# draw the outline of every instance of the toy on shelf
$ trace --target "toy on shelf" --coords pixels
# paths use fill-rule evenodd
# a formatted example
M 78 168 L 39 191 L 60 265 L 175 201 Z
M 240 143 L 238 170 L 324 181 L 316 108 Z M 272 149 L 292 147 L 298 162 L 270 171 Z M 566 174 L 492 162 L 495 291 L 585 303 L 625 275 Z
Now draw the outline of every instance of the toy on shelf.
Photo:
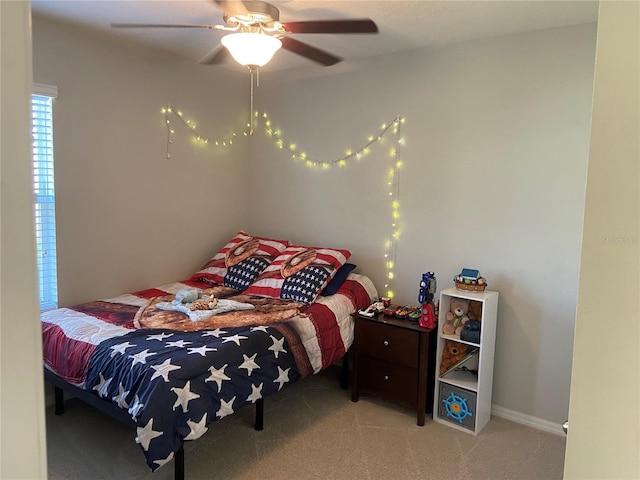
M 421 315 L 419 321 L 419 325 L 424 328 L 432 329 L 437 326 L 437 308 L 433 301 L 432 302 L 422 305 L 421 310 Z
M 460 334 L 460 340 L 478 344 L 480 343 L 481 324 L 480 321 L 476 320 L 470 320 L 466 323 L 465 323 Z
M 395 316 L 397 309 L 398 311 L 401 307 L 397 305 L 390 304 L 383 308 L 383 314 L 387 316 Z
M 394 317 L 400 319 L 406 319 L 412 321 L 418 321 L 420 317 L 421 313 L 421 308 L 416 306 L 400 305 L 395 305 L 391 304 L 386 307 L 384 307 L 382 311 L 384 315 Z
M 464 325 L 469 321 L 469 311 L 470 301 L 466 299 L 456 297 L 452 297 L 450 301 L 450 310 L 445 313 L 445 323 L 442 328 L 442 332 L 447 335 L 460 335 Z
M 422 274 L 422 278 L 420 282 L 420 288 L 419 292 L 418 301 L 421 304 L 432 303 L 437 289 L 437 280 L 433 272 L 427 272 Z
M 372 317 L 376 316 L 383 311 L 384 307 L 383 302 L 373 302 L 369 307 L 363 308 L 358 311 L 359 315 L 372 318 Z
M 449 371 L 467 357 L 469 354 L 478 349 L 473 349 L 467 345 L 450 340 L 446 340 L 442 353 L 439 374 L 443 375 Z
M 464 396 L 458 395 L 454 392 L 450 392 L 448 396 L 442 400 L 447 416 L 457 421 L 462 425 L 467 417 L 473 417 L 473 413 L 467 400 Z
M 423 310 L 419 307 L 415 306 L 411 308 L 413 309 L 408 313 L 408 319 L 415 322 L 418 322 L 421 317 L 422 311 Z
M 480 275 L 479 271 L 474 269 L 463 268 L 460 274 L 455 276 L 454 279 L 455 287 L 461 290 L 481 292 L 485 290 L 487 285 L 486 279 Z
M 433 272 L 425 272 L 422 276 L 418 298 L 418 300 L 421 305 L 421 312 L 419 320 L 419 324 L 421 327 L 431 329 L 436 327 L 437 323 L 437 316 L 436 307 L 433 301 L 437 288 L 437 280 Z

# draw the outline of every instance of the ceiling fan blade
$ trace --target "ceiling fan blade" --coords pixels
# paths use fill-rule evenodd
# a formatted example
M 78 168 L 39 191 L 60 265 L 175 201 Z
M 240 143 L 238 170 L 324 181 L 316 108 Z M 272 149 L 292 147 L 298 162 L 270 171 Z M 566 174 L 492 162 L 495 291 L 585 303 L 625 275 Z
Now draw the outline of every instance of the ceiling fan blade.
M 215 25 L 193 24 L 151 24 L 129 23 L 112 23 L 110 27 L 117 28 L 192 28 L 211 29 L 213 30 L 221 28 L 221 26 Z
M 284 22 L 283 24 L 287 32 L 292 33 L 328 33 L 332 34 L 347 33 L 378 33 L 377 25 L 371 19 L 360 19 L 350 20 L 346 19 L 344 20 L 320 20 L 302 21 Z
M 224 63 L 229 57 L 229 52 L 227 48 L 220 46 L 215 49 L 208 54 L 199 61 L 200 64 L 209 65 L 214 65 Z
M 331 66 L 341 61 L 342 59 L 317 48 L 289 37 L 284 37 L 280 39 L 282 43 L 282 48 L 307 58 L 311 60 L 326 66 Z

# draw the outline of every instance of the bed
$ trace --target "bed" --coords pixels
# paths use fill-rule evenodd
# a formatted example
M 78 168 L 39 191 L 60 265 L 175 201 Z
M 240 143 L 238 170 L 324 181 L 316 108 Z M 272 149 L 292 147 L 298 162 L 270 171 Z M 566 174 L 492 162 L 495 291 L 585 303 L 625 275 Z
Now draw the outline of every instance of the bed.
M 206 432 L 212 423 L 247 405 L 256 405 L 256 429 L 262 429 L 264 398 L 298 380 L 317 373 L 343 359 L 343 387 L 346 380 L 347 353 L 353 341 L 353 321 L 350 314 L 377 299 L 376 289 L 368 277 L 353 272 L 354 265 L 348 262 L 350 251 L 293 245 L 288 242 L 253 236 L 241 231 L 199 270 L 185 280 L 110 298 L 44 312 L 41 317 L 42 323 L 45 376 L 55 387 L 56 414 L 63 413 L 63 389 L 135 428 L 135 437 L 150 469 L 154 471 L 173 460 L 176 479 L 184 478 L 184 441 L 196 440 Z

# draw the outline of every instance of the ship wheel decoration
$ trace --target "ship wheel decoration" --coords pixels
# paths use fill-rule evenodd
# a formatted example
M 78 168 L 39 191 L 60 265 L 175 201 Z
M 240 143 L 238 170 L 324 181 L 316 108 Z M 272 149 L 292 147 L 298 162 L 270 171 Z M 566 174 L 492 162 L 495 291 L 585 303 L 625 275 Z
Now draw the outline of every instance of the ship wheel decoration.
M 453 393 L 451 393 L 448 397 L 442 400 L 445 405 L 447 415 L 458 421 L 461 424 L 465 418 L 474 414 L 469 410 L 467 403 L 467 399 Z

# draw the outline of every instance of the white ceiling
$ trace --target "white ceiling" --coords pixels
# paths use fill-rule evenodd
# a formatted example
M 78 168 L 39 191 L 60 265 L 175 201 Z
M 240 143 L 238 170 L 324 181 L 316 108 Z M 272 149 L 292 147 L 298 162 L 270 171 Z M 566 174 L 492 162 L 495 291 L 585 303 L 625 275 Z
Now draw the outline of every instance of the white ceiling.
M 597 21 L 598 2 L 577 0 L 521 0 L 499 1 L 483 0 L 461 1 L 457 0 L 387 1 L 344 0 L 338 1 L 275 0 L 270 2 L 280 10 L 280 21 L 370 18 L 378 24 L 379 34 L 298 34 L 293 37 L 345 59 L 343 63 L 361 58 L 449 44 L 489 37 Z M 201 29 L 115 29 L 110 27 L 110 23 L 164 23 L 223 24 L 222 13 L 216 4 L 209 0 L 31 0 L 33 14 L 74 23 L 179 55 L 197 62 L 218 46 L 224 32 Z M 327 68 L 287 51 L 281 50 L 263 70 L 280 70 L 293 68 L 318 69 Z M 238 68 L 230 63 L 229 68 Z

